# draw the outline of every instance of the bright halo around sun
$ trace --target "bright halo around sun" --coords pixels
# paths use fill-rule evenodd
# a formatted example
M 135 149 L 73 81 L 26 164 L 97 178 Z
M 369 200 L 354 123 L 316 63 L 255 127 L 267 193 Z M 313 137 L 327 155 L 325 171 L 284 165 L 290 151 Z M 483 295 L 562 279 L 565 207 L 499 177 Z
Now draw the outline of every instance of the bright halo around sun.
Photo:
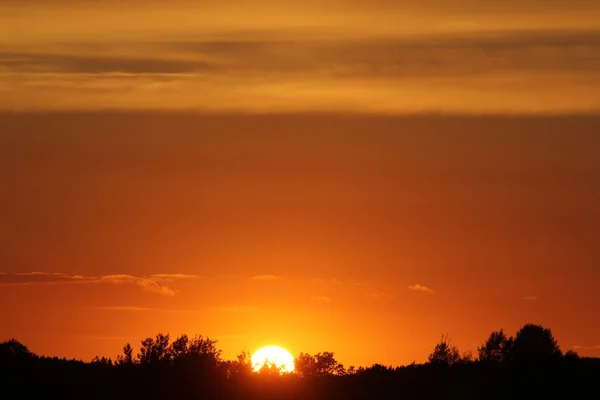
M 290 352 L 283 348 L 276 346 L 267 346 L 256 351 L 251 357 L 252 367 L 254 371 L 258 371 L 266 364 L 274 364 L 282 373 L 291 372 L 294 370 L 294 359 Z

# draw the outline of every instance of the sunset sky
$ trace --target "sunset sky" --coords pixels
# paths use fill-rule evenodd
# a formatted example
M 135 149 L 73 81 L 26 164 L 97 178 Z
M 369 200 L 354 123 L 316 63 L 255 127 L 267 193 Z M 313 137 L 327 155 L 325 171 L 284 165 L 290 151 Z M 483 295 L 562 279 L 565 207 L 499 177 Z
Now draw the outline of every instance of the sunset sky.
M 563 350 L 576 349 L 581 355 L 600 356 L 600 51 L 600 3 L 586 0 L 276 1 L 107 0 L 103 1 L 0 0 L 0 340 L 16 337 L 38 353 L 90 360 L 96 354 L 114 357 L 128 340 L 137 350 L 140 339 L 160 332 L 202 334 L 218 340 L 226 358 L 267 345 L 281 345 L 293 353 L 331 351 L 346 365 L 422 363 L 443 333 L 463 350 L 475 351 L 491 331 L 503 328 L 511 334 L 528 321 L 551 327 Z

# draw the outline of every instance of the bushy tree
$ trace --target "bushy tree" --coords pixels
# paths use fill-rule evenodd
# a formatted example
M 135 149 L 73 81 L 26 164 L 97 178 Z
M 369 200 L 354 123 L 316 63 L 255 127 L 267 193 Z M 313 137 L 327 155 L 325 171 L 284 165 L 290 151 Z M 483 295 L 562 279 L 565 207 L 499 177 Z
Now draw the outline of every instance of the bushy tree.
M 457 364 L 460 360 L 460 354 L 458 348 L 450 343 L 450 341 L 447 335 L 442 335 L 440 342 L 435 346 L 433 351 L 429 355 L 428 360 L 430 364 L 434 365 L 447 366 L 451 366 Z
M 262 376 L 278 376 L 282 375 L 282 370 L 280 366 L 278 366 L 276 362 L 266 361 L 266 363 L 265 361 L 257 372 Z
M 551 330 L 540 325 L 530 324 L 526 324 L 518 331 L 512 344 L 510 351 L 510 355 L 512 360 L 523 362 L 546 361 L 551 359 L 560 357 L 562 353 L 558 345 L 556 340 L 553 336 Z
M 228 361 L 227 364 L 227 377 L 246 377 L 250 376 L 253 370 L 252 367 L 251 356 L 249 352 L 244 351 L 238 355 L 236 360 Z
M 564 356 L 566 359 L 573 360 L 579 360 L 580 358 L 579 354 L 575 351 L 571 349 L 567 351 Z
M 343 375 L 345 372 L 343 365 L 336 360 L 333 352 L 324 352 L 313 355 L 302 353 L 295 359 L 295 369 L 298 374 L 302 376 L 318 376 L 339 375 Z
M 189 339 L 187 335 L 183 334 L 173 341 L 170 346 L 168 350 L 171 360 L 175 361 L 184 358 L 188 352 Z
M 14 338 L 0 343 L 0 357 L 5 358 L 33 357 L 34 357 L 34 354 L 30 352 L 28 348 L 23 344 Z
M 466 364 L 474 362 L 474 357 L 471 351 L 469 350 L 463 352 L 460 358 L 459 363 L 464 364 Z
M 140 351 L 138 354 L 138 359 L 141 364 L 156 364 L 162 362 L 166 362 L 170 361 L 169 346 L 169 334 L 158 333 L 155 339 L 148 337 L 142 341 Z
M 502 329 L 499 331 L 493 331 L 483 345 L 477 349 L 478 351 L 478 356 L 480 361 L 485 361 L 500 362 L 505 361 L 509 358 L 510 350 L 512 345 L 513 339 L 507 337 Z
M 200 359 L 211 365 L 218 365 L 222 360 L 222 351 L 216 347 L 217 341 L 200 335 L 197 335 L 189 340 L 187 354 L 187 358 Z

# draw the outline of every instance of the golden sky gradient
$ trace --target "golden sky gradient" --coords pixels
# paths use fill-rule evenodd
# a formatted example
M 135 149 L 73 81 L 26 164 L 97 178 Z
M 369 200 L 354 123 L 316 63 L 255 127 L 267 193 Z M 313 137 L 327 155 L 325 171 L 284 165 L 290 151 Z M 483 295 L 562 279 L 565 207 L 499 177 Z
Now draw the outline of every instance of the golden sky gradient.
M 0 1 L 0 19 L 0 108 L 9 110 L 122 109 L 194 109 L 237 112 L 349 111 L 393 114 L 426 111 L 482 113 L 535 113 L 596 112 L 600 107 L 600 4 L 585 0 L 554 1 L 520 0 L 358 1 L 115 1 Z
M 573 347 L 584 355 L 600 356 L 599 296 L 600 176 L 600 2 L 581 0 L 285 1 L 0 0 L 0 340 L 14 336 L 41 354 L 91 359 L 96 354 L 114 357 L 127 340 L 137 348 L 140 339 L 161 332 L 201 334 L 218 339 L 226 357 L 274 343 L 294 353 L 333 351 L 344 365 L 421 363 L 444 332 L 463 350 L 475 350 L 492 330 L 503 328 L 511 334 L 527 322 L 550 326 L 564 351 Z

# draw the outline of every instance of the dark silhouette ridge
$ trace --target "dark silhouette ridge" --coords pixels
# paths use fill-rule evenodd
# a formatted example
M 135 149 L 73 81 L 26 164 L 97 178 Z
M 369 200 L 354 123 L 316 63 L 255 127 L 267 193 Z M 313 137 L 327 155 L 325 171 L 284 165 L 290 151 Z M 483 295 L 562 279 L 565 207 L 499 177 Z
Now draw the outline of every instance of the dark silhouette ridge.
M 123 352 L 116 360 L 97 356 L 90 362 L 39 356 L 29 351 L 27 347 L 15 339 L 0 343 L 0 395 L 3 400 L 32 397 L 71 399 L 191 399 L 195 398 L 216 399 L 389 399 L 393 398 L 450 399 L 556 398 L 561 397 L 598 396 L 597 379 L 600 374 L 600 359 L 581 357 L 571 349 L 563 355 L 550 330 L 538 325 L 527 324 L 518 331 L 513 339 L 506 336 L 502 330 L 493 332 L 478 350 L 478 360 L 468 353 L 461 354 L 445 334 L 434 347 L 426 363 L 397 367 L 374 364 L 370 367 L 346 368 L 335 359 L 333 352 L 323 352 L 313 355 L 302 353 L 295 359 L 296 369 L 293 373 L 283 373 L 273 364 L 266 364 L 257 372 L 252 372 L 249 353 L 243 352 L 234 360 L 224 360 L 216 342 L 207 337 L 182 335 L 171 342 L 169 334 L 160 333 L 142 340 L 137 354 L 129 343 L 124 345 Z

